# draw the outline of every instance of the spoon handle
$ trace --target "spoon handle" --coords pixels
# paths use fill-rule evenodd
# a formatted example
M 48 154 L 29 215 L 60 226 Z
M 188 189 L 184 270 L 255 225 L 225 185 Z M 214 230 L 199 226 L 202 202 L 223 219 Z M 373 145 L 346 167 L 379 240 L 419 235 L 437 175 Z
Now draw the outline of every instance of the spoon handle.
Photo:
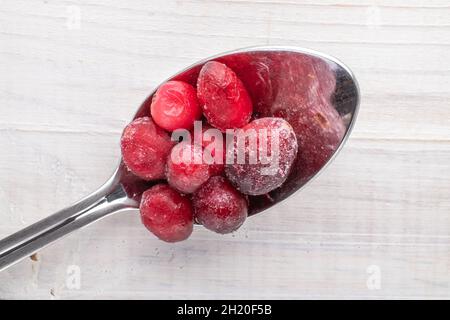
M 95 221 L 117 212 L 126 210 L 136 208 L 136 203 L 133 199 L 128 198 L 121 185 L 115 181 L 114 176 L 110 181 L 93 193 L 75 204 L 56 213 L 23 229 L 0 241 L 0 271 L 29 256 L 60 238 Z

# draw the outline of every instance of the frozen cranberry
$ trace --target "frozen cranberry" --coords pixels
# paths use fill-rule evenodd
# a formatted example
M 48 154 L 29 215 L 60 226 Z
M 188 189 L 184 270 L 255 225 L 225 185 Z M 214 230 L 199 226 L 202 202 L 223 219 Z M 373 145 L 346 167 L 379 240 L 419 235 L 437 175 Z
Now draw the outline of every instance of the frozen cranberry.
M 186 82 L 178 81 L 169 81 L 159 87 L 154 96 L 151 105 L 151 114 L 155 122 L 161 127 L 166 130 L 171 131 L 182 128 L 189 129 L 193 126 L 195 120 L 199 119 L 201 116 L 201 109 L 199 106 L 195 88 Z
M 259 195 L 267 193 L 279 187 L 287 178 L 292 164 L 296 157 L 298 148 L 295 133 L 289 123 L 283 119 L 279 118 L 261 118 L 253 121 L 241 129 L 236 131 L 233 143 L 233 147 L 230 151 L 229 158 L 233 160 L 231 164 L 227 158 L 227 164 L 225 170 L 226 175 L 233 185 L 244 194 L 255 195 Z
M 144 117 L 135 120 L 124 129 L 121 140 L 121 148 L 123 160 L 127 167 L 132 173 L 145 180 L 149 180 L 160 179 L 164 177 L 166 159 L 173 145 L 173 143 L 167 133 L 156 125 L 150 117 Z
M 196 220 L 208 229 L 221 234 L 229 233 L 234 231 L 240 227 L 246 219 L 248 210 L 247 199 L 241 194 L 223 177 L 219 176 L 211 177 L 194 195 L 193 200 L 194 212 Z
M 140 208 L 141 219 L 144 225 L 154 234 L 160 239 L 167 242 L 175 242 L 185 240 L 191 235 L 193 228 L 193 210 L 192 205 L 189 199 L 183 196 L 165 184 L 158 184 L 143 193 Z
M 249 122 L 252 112 L 252 103 L 249 95 L 243 84 L 233 71 L 224 64 L 214 61 L 210 61 L 203 66 L 198 77 L 197 88 L 197 94 L 205 116 L 211 125 L 223 131 L 229 128 L 238 128 L 243 126 Z
M 266 52 L 264 53 L 252 53 L 232 55 L 221 58 L 220 61 L 233 70 L 244 85 L 248 92 L 252 100 L 254 113 L 266 108 L 272 104 L 276 90 L 276 85 L 275 81 L 272 81 L 272 77 L 276 76 L 278 71 L 274 62 L 275 58 L 274 53 L 270 54 Z
M 187 194 L 192 193 L 200 187 L 205 182 L 211 177 L 210 165 L 209 165 L 203 161 L 203 154 L 202 147 L 188 142 L 182 142 L 174 146 L 167 160 L 167 167 L 166 176 L 169 183 L 172 187 L 183 193 Z

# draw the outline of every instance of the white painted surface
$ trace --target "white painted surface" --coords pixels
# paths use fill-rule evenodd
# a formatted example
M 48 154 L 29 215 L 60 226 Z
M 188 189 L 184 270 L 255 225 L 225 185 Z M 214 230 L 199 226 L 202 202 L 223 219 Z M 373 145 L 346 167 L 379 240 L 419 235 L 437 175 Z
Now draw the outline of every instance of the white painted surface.
M 450 298 L 450 3 L 446 0 L 322 0 L 306 1 L 284 0 L 163 1 L 133 0 L 49 1 L 0 0 L 0 237 L 5 236 L 77 200 L 100 185 L 112 172 L 119 156 L 118 141 L 122 128 L 151 89 L 163 79 L 200 58 L 230 49 L 259 44 L 299 45 L 326 52 L 339 58 L 351 67 L 360 81 L 362 100 L 360 116 L 351 139 L 335 162 L 305 190 L 269 213 L 252 218 L 235 235 L 219 236 L 198 228 L 189 241 L 176 245 L 165 244 L 154 239 L 141 225 L 137 216 L 127 215 L 112 217 L 78 232 L 39 253 L 38 261 L 26 260 L 0 274 L 0 298 L 323 298 Z M 81 274 L 79 290 L 73 277 L 79 269 Z

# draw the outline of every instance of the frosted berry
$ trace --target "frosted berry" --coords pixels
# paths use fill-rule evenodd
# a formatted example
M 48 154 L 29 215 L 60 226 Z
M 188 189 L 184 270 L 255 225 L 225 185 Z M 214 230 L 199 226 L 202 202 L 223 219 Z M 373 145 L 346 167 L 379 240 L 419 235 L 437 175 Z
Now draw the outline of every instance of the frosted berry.
M 121 148 L 123 160 L 127 167 L 132 173 L 145 180 L 149 180 L 160 179 L 164 177 L 166 159 L 173 145 L 173 143 L 167 133 L 156 125 L 150 117 L 144 117 L 135 120 L 124 129 L 121 140 Z
M 215 232 L 223 234 L 232 232 L 238 229 L 243 223 L 247 217 L 248 209 L 247 199 L 241 194 L 223 177 L 216 176 L 211 178 L 204 184 L 200 188 L 193 196 L 193 202 L 195 219 L 206 228 Z
M 202 113 L 198 102 L 195 88 L 191 85 L 185 82 L 179 81 L 168 81 L 159 87 L 154 96 L 151 105 L 151 115 L 155 122 L 162 128 L 168 131 L 172 131 L 183 128 L 186 129 L 190 129 L 193 125 L 195 120 L 200 119 Z
M 249 122 L 252 112 L 252 103 L 249 95 L 242 82 L 233 71 L 224 64 L 214 61 L 210 61 L 203 66 L 200 72 L 197 83 L 197 93 L 201 107 L 206 118 L 211 125 L 223 131 L 229 128 L 238 128 L 243 126 Z
M 211 177 L 211 169 L 209 165 L 203 161 L 203 154 L 202 147 L 188 142 L 182 142 L 174 146 L 167 160 L 167 167 L 166 176 L 169 183 L 172 187 L 183 193 L 189 194 L 195 191 Z
M 140 208 L 141 219 L 146 228 L 154 234 L 160 239 L 167 242 L 175 242 L 187 239 L 191 234 L 193 230 L 193 210 L 191 202 L 188 198 L 182 196 L 176 191 L 165 184 L 158 184 L 143 193 Z
M 262 118 L 255 120 L 236 132 L 231 150 L 233 157 L 233 163 L 227 163 L 225 171 L 227 177 L 238 190 L 245 194 L 254 195 L 259 195 L 267 193 L 277 188 L 283 184 L 287 178 L 291 167 L 296 157 L 298 147 L 295 132 L 288 122 L 280 118 Z

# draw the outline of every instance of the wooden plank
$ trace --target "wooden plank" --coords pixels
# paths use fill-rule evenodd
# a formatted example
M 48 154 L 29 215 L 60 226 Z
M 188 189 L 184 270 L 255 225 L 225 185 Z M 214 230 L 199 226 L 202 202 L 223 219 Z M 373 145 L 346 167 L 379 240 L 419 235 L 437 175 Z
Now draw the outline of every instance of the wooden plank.
M 206 56 L 230 49 L 260 44 L 305 46 L 335 55 L 349 65 L 358 77 L 362 93 L 360 116 L 350 140 L 334 163 L 304 190 L 271 211 L 249 219 L 241 230 L 232 235 L 219 236 L 197 227 L 190 241 L 173 246 L 156 240 L 141 226 L 138 216 L 130 214 L 112 217 L 80 231 L 40 252 L 36 261 L 27 260 L 0 274 L 0 298 L 226 298 L 449 298 L 450 242 L 450 109 L 447 104 L 450 97 L 450 6 L 447 0 L 422 1 L 328 0 L 306 1 L 280 0 L 143 1 L 95 0 L 80 4 L 72 1 L 47 1 L 3 0 L 0 7 L 0 111 L 0 237 L 5 236 L 77 200 L 103 183 L 113 171 L 119 157 L 118 142 L 122 128 L 153 87 L 178 70 Z M 73 290 L 67 282 L 73 265 L 81 271 L 81 287 Z M 80 24 L 71 24 L 67 17 L 76 10 L 80 12 Z M 380 275 L 380 287 L 373 287 L 370 278 Z

